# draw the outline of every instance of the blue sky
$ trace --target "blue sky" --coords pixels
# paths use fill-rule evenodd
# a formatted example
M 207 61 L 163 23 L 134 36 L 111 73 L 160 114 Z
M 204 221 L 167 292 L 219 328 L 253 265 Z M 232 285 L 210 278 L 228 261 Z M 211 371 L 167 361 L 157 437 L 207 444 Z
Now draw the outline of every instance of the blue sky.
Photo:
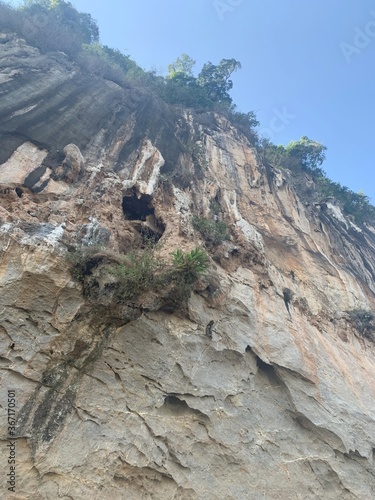
M 375 69 L 375 1 L 367 0 L 71 0 L 78 10 L 90 13 L 99 25 L 102 43 L 118 49 L 128 54 L 144 69 L 155 69 L 161 74 L 166 73 L 168 64 L 185 52 L 197 61 L 196 73 L 207 60 L 215 64 L 223 58 L 235 58 L 241 62 L 243 68 L 233 75 L 234 88 L 231 95 L 241 111 L 254 110 L 261 123 L 260 130 L 276 144 L 285 144 L 304 135 L 328 146 L 327 159 L 323 166 L 329 177 L 355 191 L 362 190 L 375 203 L 374 149 L 375 115 L 374 83 Z

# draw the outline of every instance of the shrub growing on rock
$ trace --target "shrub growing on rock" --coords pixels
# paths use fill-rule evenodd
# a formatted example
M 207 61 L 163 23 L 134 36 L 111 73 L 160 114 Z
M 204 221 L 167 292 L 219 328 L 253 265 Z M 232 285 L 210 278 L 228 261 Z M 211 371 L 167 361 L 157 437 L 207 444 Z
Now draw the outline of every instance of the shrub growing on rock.
M 199 231 L 206 242 L 216 245 L 220 244 L 224 241 L 229 239 L 229 235 L 227 226 L 224 222 L 220 221 L 216 221 L 205 218 L 194 216 L 193 219 L 193 227 Z
M 180 250 L 177 250 L 172 254 L 174 267 L 173 272 L 181 277 L 186 284 L 191 284 L 198 280 L 201 275 L 208 269 L 208 257 L 205 251 L 198 247 L 188 253 L 184 253 Z
M 68 253 L 67 257 L 73 278 L 82 283 L 85 294 L 92 299 L 97 300 L 113 301 L 118 304 L 134 301 L 151 290 L 158 299 L 159 307 L 164 307 L 170 311 L 177 309 L 186 302 L 192 292 L 194 283 L 205 273 L 209 266 L 208 255 L 199 246 L 187 254 L 177 249 L 172 255 L 172 263 L 160 258 L 154 246 L 149 246 L 145 249 L 137 249 L 125 255 L 120 255 L 96 246 L 80 247 Z
M 165 278 L 166 265 L 164 261 L 158 259 L 151 248 L 147 248 L 144 252 L 136 251 L 130 253 L 122 258 L 122 263 L 115 265 L 110 268 L 110 272 L 116 279 L 116 283 L 118 288 L 117 297 L 124 299 L 133 299 L 147 290 L 156 288 L 164 282 Z
M 103 259 L 98 254 L 104 249 L 96 244 L 91 246 L 80 246 L 72 249 L 67 253 L 66 258 L 68 262 L 69 266 L 69 270 L 73 278 L 80 282 L 84 281 L 85 276 L 89 275 L 92 271 L 99 263 Z

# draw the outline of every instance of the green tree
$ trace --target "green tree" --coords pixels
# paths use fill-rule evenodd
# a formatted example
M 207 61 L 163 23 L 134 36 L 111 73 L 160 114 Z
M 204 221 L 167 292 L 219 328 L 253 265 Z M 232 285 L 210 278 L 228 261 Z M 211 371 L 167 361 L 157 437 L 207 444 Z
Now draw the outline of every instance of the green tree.
M 259 152 L 262 160 L 268 163 L 272 166 L 278 168 L 288 168 L 289 164 L 288 159 L 288 154 L 284 146 L 278 145 L 273 144 L 270 140 L 266 138 L 262 138 L 259 143 Z
M 298 141 L 291 141 L 285 148 L 289 156 L 290 160 L 299 163 L 303 170 L 324 174 L 323 170 L 319 168 L 325 159 L 325 152 L 327 148 L 323 145 L 315 141 L 311 140 L 306 136 L 304 136 Z
M 39 29 L 44 31 L 44 36 L 53 38 L 53 31 L 60 33 L 64 31 L 67 36 L 71 36 L 78 40 L 80 44 L 90 44 L 99 41 L 99 28 L 89 13 L 82 13 L 77 11 L 71 3 L 63 0 L 25 0 L 20 9 L 31 21 L 36 31 Z M 46 22 L 40 22 L 43 18 Z
M 94 69 L 91 72 L 95 74 L 100 74 L 100 66 L 108 65 L 111 68 L 117 70 L 122 73 L 123 76 L 130 74 L 133 76 L 145 73 L 129 56 L 122 54 L 119 50 L 111 48 L 105 45 L 104 46 L 97 42 L 95 43 L 82 45 L 82 56 L 80 61 L 87 66 L 90 58 L 92 59 L 92 66 L 98 65 L 98 70 L 96 73 Z
M 111 63 L 115 64 L 122 69 L 125 73 L 132 72 L 142 72 L 141 68 L 127 55 L 123 54 L 122 52 L 117 49 L 113 49 L 105 45 L 102 46 L 103 51 L 111 62 Z
M 185 75 L 188 77 L 193 77 L 193 68 L 196 62 L 191 57 L 184 53 L 175 60 L 172 64 L 168 65 L 169 78 L 174 78 L 176 75 L 181 74 Z
M 169 103 L 181 105 L 197 109 L 212 109 L 213 103 L 208 97 L 204 88 L 198 85 L 196 78 L 187 75 L 183 73 L 176 73 L 173 77 L 166 79 L 164 85 L 161 90 L 161 97 Z
M 213 101 L 226 103 L 230 105 L 232 100 L 228 92 L 233 88 L 233 83 L 230 77 L 233 72 L 241 68 L 240 62 L 233 59 L 222 59 L 218 65 L 214 65 L 210 62 L 205 64 L 198 76 L 198 82 L 206 91 L 209 98 Z

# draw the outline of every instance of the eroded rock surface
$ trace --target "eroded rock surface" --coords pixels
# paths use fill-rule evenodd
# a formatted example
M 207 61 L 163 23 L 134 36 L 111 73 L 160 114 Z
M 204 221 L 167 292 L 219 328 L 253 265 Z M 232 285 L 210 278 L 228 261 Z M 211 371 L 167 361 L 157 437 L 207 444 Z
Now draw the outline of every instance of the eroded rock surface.
M 145 92 L 84 75 L 64 54 L 42 54 L 11 35 L 0 46 L 0 134 L 0 254 L 1 465 L 7 469 L 7 390 L 16 391 L 17 480 L 15 499 L 237 500 L 248 499 L 367 499 L 375 497 L 375 343 L 355 329 L 347 310 L 375 310 L 375 229 L 353 225 L 331 201 L 315 205 L 302 204 L 280 171 L 266 171 L 252 145 L 223 118 L 210 114 L 198 115 L 170 108 Z M 149 295 L 119 305 L 112 302 L 108 287 L 99 285 L 94 295 L 72 278 L 66 256 L 71 246 L 98 244 L 117 255 L 141 245 L 145 228 L 157 237 L 161 255 L 167 258 L 177 248 L 187 251 L 204 242 L 192 223 L 192 216 L 210 217 L 214 201 L 217 218 L 227 223 L 231 239 L 209 249 L 212 268 L 190 297 L 187 308 L 166 313 L 156 296 Z M 191 144 L 198 144 L 206 159 L 201 165 L 191 153 Z M 0 485 L 2 497 L 8 495 L 4 475 Z

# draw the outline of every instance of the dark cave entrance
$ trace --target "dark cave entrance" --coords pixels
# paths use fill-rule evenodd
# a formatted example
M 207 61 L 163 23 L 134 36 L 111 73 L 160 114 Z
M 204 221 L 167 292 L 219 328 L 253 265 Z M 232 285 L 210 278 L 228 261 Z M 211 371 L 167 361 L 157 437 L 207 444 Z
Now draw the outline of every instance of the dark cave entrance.
M 150 195 L 146 195 L 142 194 L 138 195 L 134 187 L 131 190 L 127 191 L 124 195 L 122 204 L 123 212 L 127 220 L 146 221 L 147 216 L 154 215 L 154 209 L 152 205 L 152 198 Z
M 134 187 L 123 194 L 122 208 L 125 218 L 130 221 L 133 221 L 136 228 L 141 235 L 144 241 L 152 239 L 156 242 L 160 239 L 165 229 L 165 225 L 162 220 L 163 219 L 155 217 L 155 211 L 152 202 L 152 198 L 150 195 L 140 194 L 137 191 Z

